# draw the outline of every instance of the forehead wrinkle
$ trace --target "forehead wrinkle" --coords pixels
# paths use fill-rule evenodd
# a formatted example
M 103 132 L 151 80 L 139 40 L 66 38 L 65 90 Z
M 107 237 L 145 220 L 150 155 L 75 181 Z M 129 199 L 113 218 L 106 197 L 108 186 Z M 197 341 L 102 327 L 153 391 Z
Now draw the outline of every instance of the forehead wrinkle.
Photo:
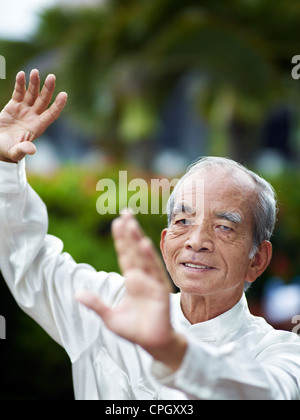
M 189 175 L 185 180 L 186 181 L 191 180 L 191 185 L 185 184 L 188 189 L 184 189 L 184 195 L 194 196 L 195 192 L 193 189 L 195 181 L 201 180 L 203 184 L 203 188 L 201 192 L 204 193 L 201 202 L 200 208 L 187 204 L 182 200 L 177 200 L 179 191 L 174 198 L 173 208 L 172 208 L 169 221 L 173 220 L 174 216 L 181 214 L 186 214 L 193 217 L 199 215 L 204 218 L 204 214 L 208 210 L 205 205 L 206 199 L 206 194 L 215 201 L 215 199 L 223 201 L 224 207 L 226 207 L 227 195 L 232 194 L 231 201 L 241 201 L 241 205 L 246 201 L 248 202 L 247 207 L 242 210 L 242 214 L 234 211 L 219 211 L 211 209 L 213 214 L 210 216 L 215 217 L 217 212 L 222 219 L 227 220 L 237 225 L 241 224 L 247 219 L 248 211 L 252 220 L 252 205 L 253 197 L 256 197 L 256 187 L 253 181 L 249 175 L 238 169 L 228 170 L 228 168 L 214 168 L 208 167 L 206 168 L 202 168 L 196 172 Z M 216 193 L 215 188 L 221 185 L 220 179 L 224 178 L 225 174 L 227 180 L 231 182 L 227 186 L 228 194 L 224 195 Z M 206 176 L 208 176 L 209 187 L 206 189 L 207 181 Z M 181 188 L 180 192 L 183 188 L 183 184 Z M 215 171 L 212 173 L 212 168 Z M 211 177 L 211 172 L 213 176 Z

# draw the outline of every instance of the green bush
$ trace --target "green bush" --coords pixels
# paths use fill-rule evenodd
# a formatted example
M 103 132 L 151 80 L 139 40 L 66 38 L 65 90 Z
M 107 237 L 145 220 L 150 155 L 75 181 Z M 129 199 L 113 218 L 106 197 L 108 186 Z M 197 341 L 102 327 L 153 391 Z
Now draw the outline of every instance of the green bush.
M 111 179 L 115 181 L 117 188 L 116 206 L 119 211 L 119 195 L 118 191 L 119 169 L 108 169 L 97 173 L 92 171 L 70 167 L 66 167 L 50 177 L 29 176 L 29 182 L 45 203 L 48 209 L 49 219 L 49 233 L 59 237 L 64 243 L 64 250 L 72 255 L 76 262 L 82 262 L 90 264 L 98 270 L 109 271 L 114 271 L 118 270 L 117 260 L 111 236 L 111 223 L 117 215 L 113 214 L 100 215 L 97 211 L 97 201 L 102 193 L 95 190 L 99 179 Z M 162 229 L 166 226 L 167 220 L 166 215 L 159 214 L 155 215 L 138 215 L 137 217 L 145 232 L 158 247 Z M 150 175 L 132 170 L 128 170 L 128 181 L 137 178 L 145 179 L 150 181 Z M 151 197 L 149 184 L 149 194 L 147 199 L 150 207 Z M 135 192 L 128 192 L 128 199 L 133 196 Z

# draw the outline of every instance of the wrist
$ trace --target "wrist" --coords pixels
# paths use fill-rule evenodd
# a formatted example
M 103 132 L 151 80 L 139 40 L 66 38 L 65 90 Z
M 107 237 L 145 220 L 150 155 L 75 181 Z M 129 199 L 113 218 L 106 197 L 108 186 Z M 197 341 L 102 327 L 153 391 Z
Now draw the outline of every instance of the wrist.
M 16 164 L 19 162 L 13 161 L 12 160 L 5 157 L 0 154 L 0 161 L 8 163 L 12 163 Z
M 2 162 L 16 164 L 19 163 L 8 159 L 2 158 L 0 156 L 0 161 Z

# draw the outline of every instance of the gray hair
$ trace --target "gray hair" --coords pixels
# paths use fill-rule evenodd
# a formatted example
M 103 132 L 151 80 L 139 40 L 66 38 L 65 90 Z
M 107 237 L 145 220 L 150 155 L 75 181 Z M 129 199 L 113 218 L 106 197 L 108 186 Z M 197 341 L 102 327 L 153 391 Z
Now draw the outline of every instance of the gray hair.
M 186 178 L 199 171 L 205 168 L 212 167 L 217 167 L 227 169 L 229 173 L 237 169 L 242 171 L 248 175 L 254 182 L 256 189 L 257 199 L 253 209 L 252 208 L 254 224 L 252 242 L 253 240 L 252 249 L 249 258 L 253 258 L 257 252 L 261 244 L 265 241 L 271 239 L 275 227 L 277 212 L 277 201 L 276 194 L 272 186 L 264 179 L 248 169 L 244 166 L 228 158 L 214 157 L 203 157 L 191 165 L 184 176 L 180 180 L 174 189 L 168 200 L 167 206 L 168 224 L 170 225 L 172 219 L 177 192 L 182 185 Z M 246 282 L 243 290 L 247 291 L 251 284 Z

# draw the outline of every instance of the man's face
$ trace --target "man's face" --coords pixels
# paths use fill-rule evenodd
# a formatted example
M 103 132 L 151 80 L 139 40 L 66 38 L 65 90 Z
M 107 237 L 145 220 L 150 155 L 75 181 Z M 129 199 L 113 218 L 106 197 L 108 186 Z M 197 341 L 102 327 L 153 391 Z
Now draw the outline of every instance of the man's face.
M 254 183 L 248 175 L 238 170 L 229 175 L 224 169 L 208 168 L 196 173 L 187 178 L 175 199 L 174 212 L 169 228 L 164 230 L 162 234 L 161 248 L 167 268 L 176 286 L 184 293 L 207 296 L 217 292 L 235 290 L 241 292 L 245 281 L 253 281 L 253 273 L 250 268 L 251 262 L 249 258 L 252 249 L 253 225 L 252 211 L 256 195 L 254 191 Z

